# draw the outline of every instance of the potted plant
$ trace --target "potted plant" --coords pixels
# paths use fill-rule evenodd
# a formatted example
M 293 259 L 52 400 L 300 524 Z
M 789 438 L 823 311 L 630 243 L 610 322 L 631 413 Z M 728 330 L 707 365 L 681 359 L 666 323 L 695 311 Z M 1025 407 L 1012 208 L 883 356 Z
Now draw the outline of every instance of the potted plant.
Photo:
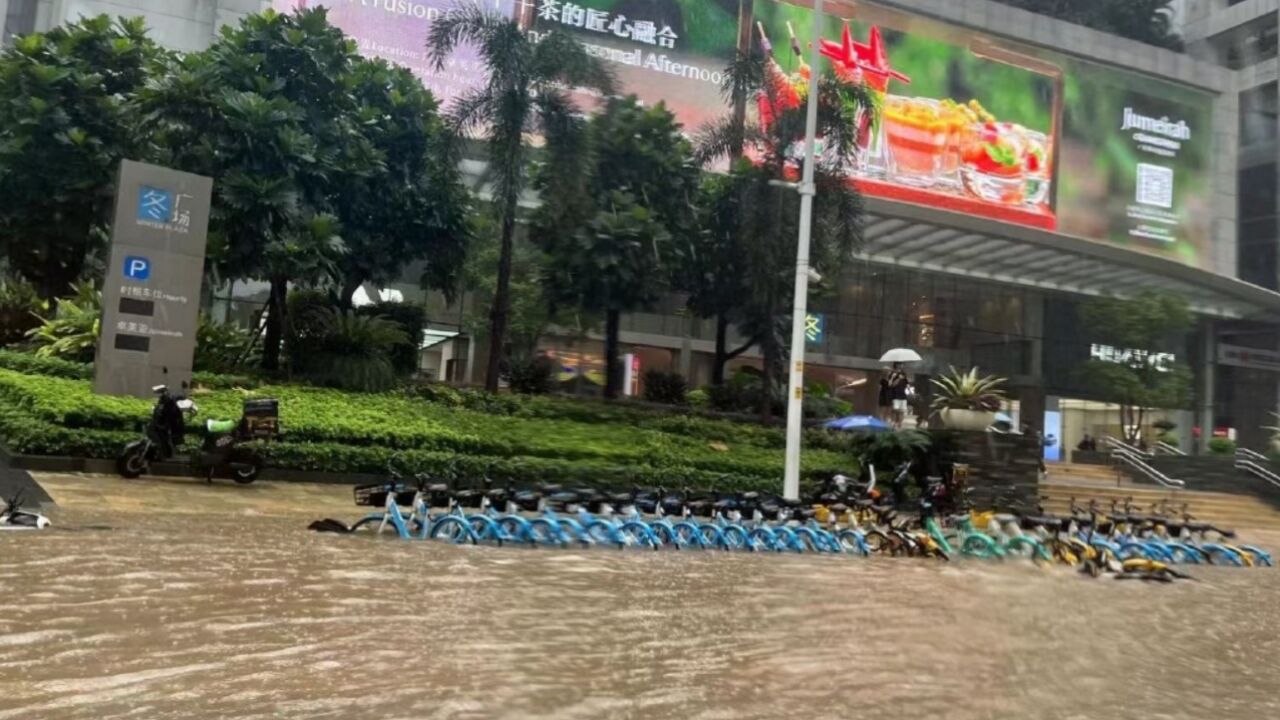
M 932 381 L 937 390 L 932 406 L 944 425 L 950 429 L 981 431 L 989 427 L 995 420 L 995 415 L 1006 399 L 1002 386 L 1006 379 L 993 376 L 979 376 L 976 366 L 964 374 L 951 366 L 949 375 L 937 378 Z

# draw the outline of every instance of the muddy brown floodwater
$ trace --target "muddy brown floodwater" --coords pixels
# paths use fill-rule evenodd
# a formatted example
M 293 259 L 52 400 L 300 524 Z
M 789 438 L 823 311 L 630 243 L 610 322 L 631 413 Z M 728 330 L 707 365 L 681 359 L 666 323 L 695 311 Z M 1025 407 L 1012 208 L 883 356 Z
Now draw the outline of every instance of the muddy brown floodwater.
M 0 718 L 822 718 L 1251 719 L 1280 717 L 1280 569 L 1192 569 L 1199 581 L 1159 586 L 1089 579 L 1067 571 L 961 561 L 949 566 L 908 560 L 689 553 L 503 549 L 314 534 L 305 525 L 318 516 L 354 517 L 348 489 L 263 483 L 246 488 L 175 481 L 43 476 L 41 480 L 60 503 L 56 530 L 40 533 L 0 533 Z M 1274 550 L 1280 537 L 1252 537 Z

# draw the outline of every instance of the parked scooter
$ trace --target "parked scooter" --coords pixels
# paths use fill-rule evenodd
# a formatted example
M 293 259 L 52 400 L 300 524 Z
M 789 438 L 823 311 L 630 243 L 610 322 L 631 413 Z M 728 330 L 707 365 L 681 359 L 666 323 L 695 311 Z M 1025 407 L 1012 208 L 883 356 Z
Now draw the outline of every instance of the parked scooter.
M 15 530 L 26 530 L 43 529 L 52 525 L 49 519 L 43 515 L 22 508 L 22 493 L 20 490 L 16 496 L 5 501 L 3 509 L 0 509 L 0 531 Z
M 210 483 L 215 474 L 228 476 L 238 484 L 250 484 L 256 479 L 264 462 L 259 453 L 241 444 L 264 435 L 259 430 L 263 424 L 250 417 L 250 410 L 270 406 L 273 416 L 277 403 L 271 401 L 246 401 L 246 413 L 239 422 L 211 420 L 206 421 L 200 450 L 188 460 Z M 150 419 L 144 430 L 144 437 L 126 446 L 117 460 L 117 470 L 123 477 L 131 479 L 149 472 L 152 462 L 174 459 L 185 438 L 185 419 L 198 413 L 197 405 L 188 398 L 171 393 L 165 384 L 152 388 L 158 398 Z M 275 416 L 270 418 L 269 436 L 276 431 Z

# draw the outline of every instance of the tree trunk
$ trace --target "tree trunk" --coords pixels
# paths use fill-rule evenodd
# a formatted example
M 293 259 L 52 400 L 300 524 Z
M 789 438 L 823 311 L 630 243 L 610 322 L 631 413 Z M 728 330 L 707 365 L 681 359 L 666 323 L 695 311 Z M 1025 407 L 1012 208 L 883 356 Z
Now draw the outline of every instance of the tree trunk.
M 270 280 L 270 287 L 268 320 L 264 339 L 262 365 L 263 369 L 270 372 L 274 372 L 280 370 L 280 360 L 285 330 L 287 326 L 287 279 L 277 277 Z
M 716 316 L 716 326 L 715 347 L 711 383 L 714 386 L 722 385 L 724 381 L 725 367 L 729 359 L 727 349 L 727 334 L 729 322 L 725 314 L 721 313 Z
M 510 279 L 512 268 L 512 260 L 518 198 L 512 193 L 505 199 L 503 211 L 500 254 L 494 298 L 490 311 L 489 348 L 485 385 L 487 391 L 494 393 L 498 391 L 510 305 Z
M 759 413 L 762 421 L 767 422 L 772 416 L 772 403 L 774 395 L 773 390 L 775 382 L 774 372 L 777 360 L 778 349 L 776 340 L 776 336 L 771 327 L 767 327 L 760 339 L 762 359 L 762 366 L 761 383 L 762 395 Z M 773 317 L 771 303 L 767 317 L 771 324 Z
M 342 308 L 347 309 L 353 309 L 353 299 L 354 293 L 363 285 L 363 280 L 355 277 L 348 277 L 340 289 L 339 301 Z
M 610 308 L 606 313 L 606 340 L 605 344 L 606 384 L 604 395 L 606 399 L 617 399 L 621 393 L 623 381 L 623 369 L 619 362 L 619 352 L 620 310 Z

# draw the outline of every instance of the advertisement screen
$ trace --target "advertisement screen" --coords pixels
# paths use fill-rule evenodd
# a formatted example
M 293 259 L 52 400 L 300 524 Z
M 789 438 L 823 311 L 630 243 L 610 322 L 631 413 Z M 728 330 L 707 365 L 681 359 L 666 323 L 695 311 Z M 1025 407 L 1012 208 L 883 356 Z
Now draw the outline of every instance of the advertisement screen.
M 331 22 L 355 42 L 361 56 L 382 59 L 408 68 L 416 74 L 446 108 L 452 99 L 485 82 L 487 74 L 474 48 L 463 46 L 457 49 L 448 60 L 444 69 L 438 70 L 426 60 L 426 48 L 428 33 L 435 20 L 459 4 L 454 0 L 272 0 L 273 10 L 286 13 L 301 9 L 324 7 Z M 481 6 L 507 16 L 512 14 L 515 0 L 480 0 Z
M 1003 222 L 1113 243 L 1198 265 L 1207 259 L 1210 234 L 1212 94 L 864 2 L 853 5 L 830 0 L 819 37 L 813 37 L 813 14 L 806 5 L 767 0 L 483 0 L 499 13 L 514 13 L 535 40 L 553 29 L 569 32 L 614 70 L 622 90 L 650 103 L 664 102 L 690 133 L 731 111 L 721 91 L 724 69 L 745 43 L 767 50 L 775 79 L 801 89 L 812 43 L 820 44 L 823 71 L 850 82 L 863 82 L 877 94 L 877 106 L 859 119 L 859 150 L 850 178 L 867 195 L 937 207 Z M 439 73 L 425 62 L 425 41 L 432 22 L 455 5 L 454 0 L 273 0 L 278 10 L 325 5 L 332 21 L 355 39 L 362 53 L 407 65 L 445 102 L 485 80 L 485 70 L 472 48 L 461 48 Z M 591 97 L 581 94 L 584 110 L 592 107 Z M 747 111 L 761 119 L 754 102 Z

